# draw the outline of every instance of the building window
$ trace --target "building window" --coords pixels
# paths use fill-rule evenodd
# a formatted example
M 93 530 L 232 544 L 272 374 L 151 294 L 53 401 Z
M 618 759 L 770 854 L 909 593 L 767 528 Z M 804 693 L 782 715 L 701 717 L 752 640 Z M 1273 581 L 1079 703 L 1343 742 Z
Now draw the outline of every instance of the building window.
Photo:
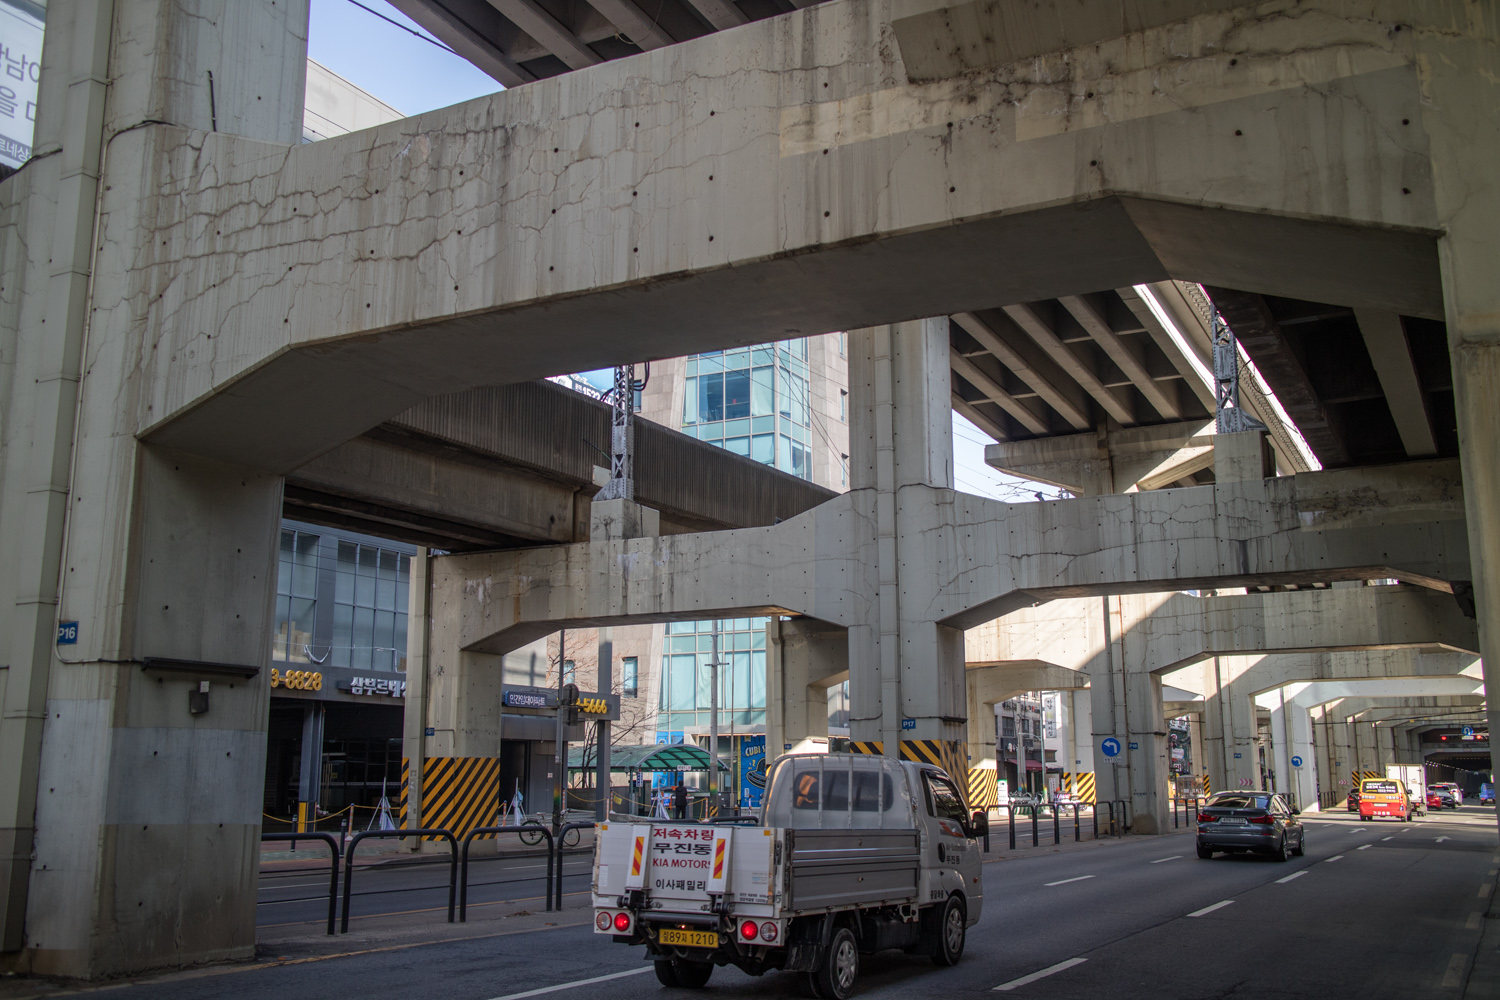
M 638 657 L 624 657 L 622 662 L 623 697 L 638 697 Z
M 838 335 L 838 352 L 841 357 L 845 356 L 846 352 L 846 333 L 840 332 Z
M 663 730 L 708 729 L 712 694 L 710 666 L 714 621 L 669 623 L 666 638 L 667 650 L 663 657 L 659 698 L 660 726 Z M 765 679 L 765 618 L 723 619 L 719 636 L 719 724 L 723 730 L 764 724 L 766 702 Z
M 839 418 L 841 422 L 847 422 L 847 405 L 848 389 L 840 389 L 840 405 Z
M 729 351 L 703 353 L 687 359 L 682 426 L 685 432 L 738 454 L 806 479 L 813 474 L 808 454 L 812 433 L 807 339 L 803 338 Z
M 313 641 L 316 602 L 315 598 L 318 566 L 318 535 L 284 528 L 281 533 L 281 542 L 278 568 L 277 617 L 273 642 L 273 659 L 294 662 L 311 662 L 310 645 Z
M 406 670 L 407 624 L 410 556 L 372 545 L 340 540 L 338 545 L 333 632 L 332 665 L 367 670 Z
M 576 683 L 576 670 L 575 661 L 570 659 L 564 661 L 563 670 L 563 682 L 566 684 Z

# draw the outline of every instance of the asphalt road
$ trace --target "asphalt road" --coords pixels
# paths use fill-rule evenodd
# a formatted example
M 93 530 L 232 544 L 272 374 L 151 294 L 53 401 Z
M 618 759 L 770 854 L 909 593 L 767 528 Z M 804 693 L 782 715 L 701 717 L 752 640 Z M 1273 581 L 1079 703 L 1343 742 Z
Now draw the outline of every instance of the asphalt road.
M 1152 998 L 1461 998 L 1500 866 L 1492 810 L 1467 809 L 1414 824 L 1360 824 L 1343 816 L 1308 822 L 1308 855 L 1286 863 L 1244 858 L 1199 860 L 1189 836 L 1143 838 L 987 863 L 982 923 L 970 930 L 966 956 L 956 968 L 940 969 L 925 959 L 893 953 L 865 958 L 857 996 L 868 1000 L 1002 995 L 1026 998 Z M 184 979 L 168 979 L 109 989 L 120 1000 L 197 1000 L 210 997 L 321 1000 L 334 996 L 423 998 L 427 1000 L 524 1000 L 537 995 L 558 1000 L 660 998 L 688 992 L 659 987 L 640 950 L 592 934 L 586 909 L 553 916 L 561 926 L 506 930 L 463 941 L 380 948 Z M 773 973 L 757 980 L 732 969 L 718 969 L 705 992 L 718 1000 L 756 1000 L 804 995 L 801 975 Z M 488 890 L 519 894 L 516 883 Z M 412 909 L 405 901 L 386 910 Z

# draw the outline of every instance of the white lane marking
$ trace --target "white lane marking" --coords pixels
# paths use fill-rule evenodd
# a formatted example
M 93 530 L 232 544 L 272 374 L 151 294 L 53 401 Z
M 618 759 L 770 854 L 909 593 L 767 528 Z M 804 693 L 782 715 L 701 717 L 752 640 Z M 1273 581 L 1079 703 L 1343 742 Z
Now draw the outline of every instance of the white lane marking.
M 1441 843 L 1452 838 L 1446 836 L 1442 836 L 1435 838 L 1435 843 Z
M 1373 845 L 1367 844 L 1358 847 L 1357 850 L 1364 850 L 1368 849 Z
M 1047 968 L 1016 979 L 993 988 L 992 991 L 1009 991 L 1031 983 L 1051 975 L 1064 971 L 1087 961 L 1087 959 L 1080 957 L 1075 957 Z M 498 1000 L 505 1000 L 505 998 L 498 998 Z
M 1456 987 L 1462 984 L 1462 975 L 1466 960 L 1466 956 L 1461 953 L 1453 953 L 1441 983 L 1442 987 Z
M 1345 855 L 1338 855 L 1325 859 L 1325 863 L 1331 863 L 1341 859 Z
M 1094 875 L 1085 875 L 1044 884 L 1047 886 L 1055 886 L 1083 880 L 1094 878 Z
M 1276 880 L 1276 882 L 1282 884 L 1287 883 L 1308 873 L 1304 870 L 1294 873 L 1282 878 Z
M 1182 858 L 1184 856 L 1173 856 L 1159 859 L 1149 862 L 1152 864 L 1164 863 L 1165 862 Z
M 1478 896 L 1480 898 L 1487 898 L 1490 894 L 1493 887 L 1489 884 L 1484 884 L 1479 887 Z
M 1354 833 L 1365 832 L 1366 828 L 1364 827 L 1357 827 L 1359 828 L 1354 828 L 1349 832 Z
M 1232 904 L 1235 900 L 1224 900 L 1188 914 L 1185 916 L 1194 918 L 1203 916 L 1214 911 Z
M 1481 919 L 1483 915 L 1481 911 L 1473 911 L 1469 916 L 1464 926 L 1468 930 L 1475 930 L 1479 929 Z
M 517 1000 L 582 986 L 614 980 L 654 971 L 654 965 L 643 968 L 625 971 L 523 992 L 509 994 L 494 998 L 492 1000 Z
M 1393 837 L 1392 836 L 1388 836 L 1383 838 L 1382 837 L 1382 841 L 1389 841 L 1393 839 Z

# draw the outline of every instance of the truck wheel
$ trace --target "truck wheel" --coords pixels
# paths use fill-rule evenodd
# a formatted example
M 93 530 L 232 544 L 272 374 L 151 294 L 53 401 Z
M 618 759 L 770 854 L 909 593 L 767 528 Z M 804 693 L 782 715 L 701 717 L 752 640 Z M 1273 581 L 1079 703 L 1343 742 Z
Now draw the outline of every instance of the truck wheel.
M 935 963 L 941 966 L 952 966 L 957 964 L 964 951 L 966 940 L 966 909 L 961 897 L 954 895 L 949 897 L 941 909 L 933 945 L 932 958 Z
M 654 961 L 654 969 L 660 983 L 667 987 L 700 988 L 706 985 L 710 978 L 714 968 L 712 963 L 689 961 L 677 958 Z
M 822 1000 L 847 1000 L 852 994 L 859 967 L 859 951 L 855 937 L 849 928 L 841 927 L 834 932 L 828 947 L 819 958 L 814 968 L 809 974 L 809 982 L 814 994 Z

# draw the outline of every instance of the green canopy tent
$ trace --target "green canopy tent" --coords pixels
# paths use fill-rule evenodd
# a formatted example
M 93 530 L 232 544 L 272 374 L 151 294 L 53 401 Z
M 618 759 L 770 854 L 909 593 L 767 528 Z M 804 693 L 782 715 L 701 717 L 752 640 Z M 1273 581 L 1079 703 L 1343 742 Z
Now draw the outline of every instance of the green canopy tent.
M 626 773 L 687 770 L 692 771 L 707 771 L 709 767 L 709 753 L 695 744 L 660 744 L 654 745 L 612 747 L 610 755 L 610 771 Z M 598 762 L 593 748 L 588 748 L 588 760 L 584 758 L 585 748 L 578 747 L 569 749 L 569 771 L 592 771 Z M 720 760 L 719 771 L 732 773 L 732 768 Z

